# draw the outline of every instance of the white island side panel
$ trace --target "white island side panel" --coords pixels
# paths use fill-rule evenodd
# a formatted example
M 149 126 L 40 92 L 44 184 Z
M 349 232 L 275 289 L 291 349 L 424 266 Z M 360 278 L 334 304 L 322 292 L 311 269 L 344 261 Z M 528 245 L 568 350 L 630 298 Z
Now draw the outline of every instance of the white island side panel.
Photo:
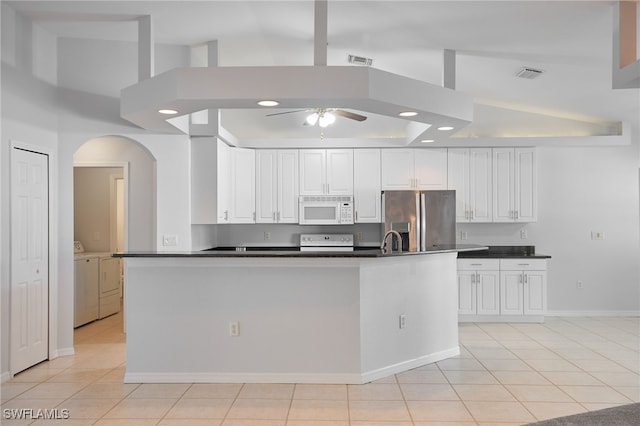
M 334 258 L 126 258 L 125 304 L 127 340 L 127 367 L 124 382 L 196 382 L 363 383 L 458 354 L 457 331 L 456 253 L 395 256 L 374 259 Z M 230 322 L 239 322 L 239 336 L 230 336 Z M 400 328 L 398 322 L 400 313 L 407 317 L 406 327 Z

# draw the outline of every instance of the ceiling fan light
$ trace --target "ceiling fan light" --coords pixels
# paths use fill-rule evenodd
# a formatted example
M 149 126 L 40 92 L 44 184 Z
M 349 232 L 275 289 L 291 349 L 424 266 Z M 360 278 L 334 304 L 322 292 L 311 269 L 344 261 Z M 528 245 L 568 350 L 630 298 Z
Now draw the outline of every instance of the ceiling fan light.
M 311 126 L 315 125 L 319 118 L 319 114 L 316 112 L 313 113 L 307 116 L 306 120 L 307 124 L 311 125 Z
M 334 123 L 336 118 L 334 114 L 330 113 L 324 113 L 319 116 L 318 123 L 320 127 L 326 127 Z

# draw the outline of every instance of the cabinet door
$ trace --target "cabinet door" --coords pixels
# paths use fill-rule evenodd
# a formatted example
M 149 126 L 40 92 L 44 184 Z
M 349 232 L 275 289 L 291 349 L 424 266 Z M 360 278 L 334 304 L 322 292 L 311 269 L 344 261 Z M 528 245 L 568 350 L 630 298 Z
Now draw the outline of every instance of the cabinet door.
M 217 161 L 217 223 L 229 223 L 230 187 L 230 174 L 231 170 L 230 163 L 231 149 L 224 143 L 218 140 Z
M 477 315 L 500 315 L 500 275 L 499 271 L 478 271 L 476 274 L 476 279 Z
M 299 195 L 298 178 L 298 150 L 278 150 L 278 157 L 277 181 L 278 189 L 278 201 L 276 217 L 279 223 L 298 223 L 298 199 Z
M 514 222 L 514 152 L 513 148 L 493 148 L 493 222 Z
M 353 184 L 353 149 L 330 149 L 326 151 L 326 193 L 334 195 L 345 195 L 352 196 L 354 187 Z
M 278 200 L 278 155 L 276 150 L 256 150 L 255 155 L 256 173 L 255 171 L 256 179 L 255 185 L 256 195 L 256 223 L 272 223 L 276 222 L 276 216 Z M 297 181 L 297 175 L 295 180 Z
M 381 174 L 382 190 L 405 190 L 414 188 L 414 155 L 412 149 L 399 149 L 391 148 L 391 149 L 381 149 Z
M 466 222 L 470 221 L 469 189 L 470 179 L 469 174 L 470 170 L 469 163 L 469 149 L 463 148 L 448 149 L 447 160 L 447 188 L 456 191 L 456 222 Z
M 326 151 L 321 149 L 304 149 L 299 151 L 299 166 L 300 170 L 299 179 L 299 183 L 300 195 L 322 195 L 326 193 Z
M 381 176 L 380 171 L 381 161 L 379 149 L 356 149 L 354 152 L 354 194 L 355 216 L 355 222 L 360 223 L 377 223 L 381 222 Z
M 492 205 L 492 194 L 493 190 L 492 183 L 492 150 L 489 148 L 474 148 L 469 150 L 469 198 L 470 222 L 493 222 Z
M 458 271 L 458 313 L 462 315 L 476 315 L 476 296 L 475 279 L 476 271 Z
M 230 189 L 231 195 L 230 216 L 230 223 L 254 223 L 255 205 L 255 158 L 253 149 L 246 149 L 236 148 L 232 150 L 231 160 L 231 182 Z
M 500 276 L 500 313 L 503 315 L 522 315 L 524 311 L 523 308 L 523 275 L 522 271 L 501 271 Z
M 544 315 L 546 311 L 546 271 L 526 271 L 524 274 L 525 279 L 524 288 L 524 315 Z
M 442 190 L 447 189 L 447 151 L 443 148 L 431 148 L 427 149 L 414 149 L 414 177 L 416 180 L 417 189 L 424 190 Z
M 515 215 L 515 220 L 519 222 L 533 222 L 537 221 L 537 190 L 536 153 L 535 148 L 516 148 L 514 151 L 515 166 L 514 171 L 514 185 L 515 191 L 514 195 Z

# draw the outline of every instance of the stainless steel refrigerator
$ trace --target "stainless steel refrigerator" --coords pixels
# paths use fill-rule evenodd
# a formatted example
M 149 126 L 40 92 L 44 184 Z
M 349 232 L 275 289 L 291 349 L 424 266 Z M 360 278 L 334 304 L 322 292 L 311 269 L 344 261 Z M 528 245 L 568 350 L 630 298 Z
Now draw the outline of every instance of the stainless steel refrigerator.
M 454 190 L 409 191 L 382 191 L 382 197 L 384 232 L 395 230 L 401 234 L 403 242 L 403 251 L 424 251 L 430 248 L 434 248 L 453 245 L 456 243 L 455 238 L 456 202 Z M 397 251 L 397 244 L 394 238 L 393 249 Z

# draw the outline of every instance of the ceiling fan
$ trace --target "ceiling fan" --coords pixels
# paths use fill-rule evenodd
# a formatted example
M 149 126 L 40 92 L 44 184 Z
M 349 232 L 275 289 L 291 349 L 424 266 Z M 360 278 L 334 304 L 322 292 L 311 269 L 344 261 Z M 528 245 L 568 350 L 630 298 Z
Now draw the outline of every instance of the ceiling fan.
M 302 112 L 311 112 L 306 118 L 303 124 L 312 126 L 316 124 L 323 128 L 335 122 L 336 116 L 340 116 L 346 118 L 358 121 L 363 121 L 367 119 L 367 117 L 362 115 L 336 108 L 317 108 L 313 109 L 307 109 L 268 114 L 266 116 L 272 116 L 279 115 Z

